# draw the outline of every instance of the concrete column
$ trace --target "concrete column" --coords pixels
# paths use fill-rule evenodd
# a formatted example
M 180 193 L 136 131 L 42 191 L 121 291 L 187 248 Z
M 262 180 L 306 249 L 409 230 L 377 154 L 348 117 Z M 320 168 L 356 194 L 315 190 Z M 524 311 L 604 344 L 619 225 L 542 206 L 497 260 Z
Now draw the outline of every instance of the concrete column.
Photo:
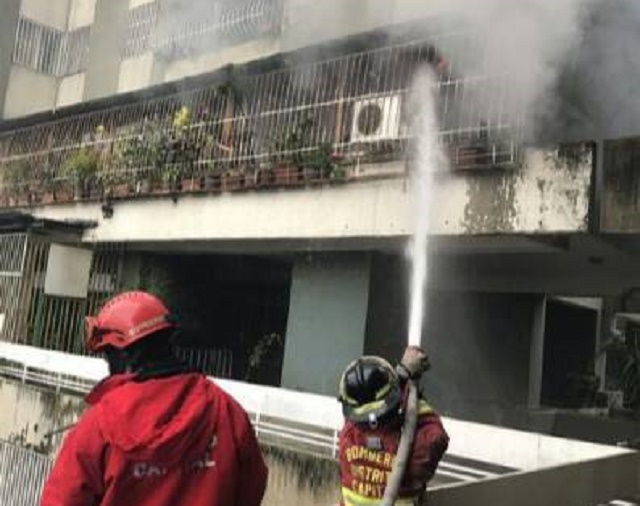
M 541 404 L 542 381 L 544 352 L 544 343 L 546 312 L 546 297 L 543 297 L 534 305 L 533 312 L 529 364 L 529 382 L 528 409 L 538 409 Z
M 301 257 L 294 263 L 282 377 L 282 387 L 329 395 L 336 395 L 340 375 L 348 363 L 363 354 L 369 292 L 370 260 L 366 254 L 316 256 L 311 260 Z
M 117 93 L 121 56 L 121 52 L 127 32 L 129 7 L 129 0 L 98 0 L 96 5 L 95 20 L 92 30 L 89 56 L 84 89 L 84 100 L 90 100 L 111 95 Z
M 0 119 L 5 117 L 4 110 L 5 100 L 11 72 L 12 60 L 12 56 L 15 40 L 16 30 L 19 17 L 20 7 L 21 0 L 3 0 L 2 5 L 2 14 L 0 17 Z

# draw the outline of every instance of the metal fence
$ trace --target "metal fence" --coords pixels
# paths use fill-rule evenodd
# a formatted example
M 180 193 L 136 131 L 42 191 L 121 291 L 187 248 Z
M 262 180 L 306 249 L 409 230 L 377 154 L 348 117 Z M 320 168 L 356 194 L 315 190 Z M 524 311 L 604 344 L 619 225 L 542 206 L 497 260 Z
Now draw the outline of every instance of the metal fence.
M 233 369 L 233 351 L 226 349 L 208 348 L 204 349 L 190 348 L 175 348 L 176 354 L 189 365 L 197 370 L 214 377 L 223 378 L 231 378 Z
M 88 62 L 90 42 L 91 27 L 89 26 L 69 31 L 64 31 L 21 17 L 18 22 L 15 39 L 12 61 L 17 64 L 22 65 L 39 72 L 59 77 L 71 75 L 85 70 Z
M 54 464 L 48 456 L 0 440 L 0 505 L 5 506 L 36 506 L 39 502 L 45 480 Z
M 120 246 L 104 245 L 93 254 L 87 298 L 60 297 L 46 294 L 44 288 L 50 242 L 32 234 L 0 234 L 0 340 L 36 346 L 43 348 L 79 354 L 86 353 L 83 343 L 84 327 L 84 317 L 95 312 L 118 289 L 120 262 L 122 251 Z
M 437 69 L 438 114 L 441 127 L 440 135 L 456 168 L 469 168 L 516 164 L 524 118 L 513 112 L 514 90 L 507 87 L 505 75 L 463 74 L 464 65 L 456 60 L 463 42 L 450 43 L 463 35 L 452 34 L 431 40 L 423 40 L 345 55 L 327 60 L 277 68 L 257 74 L 231 70 L 214 85 L 65 118 L 0 133 L 0 171 L 5 189 L 27 188 L 32 190 L 70 179 L 77 156 L 94 157 L 99 181 L 119 182 L 153 178 L 157 180 L 196 178 L 237 170 L 254 174 L 266 166 L 288 164 L 313 171 L 321 178 L 336 160 L 345 165 L 405 158 L 413 131 L 415 105 L 408 102 L 417 69 L 427 66 Z

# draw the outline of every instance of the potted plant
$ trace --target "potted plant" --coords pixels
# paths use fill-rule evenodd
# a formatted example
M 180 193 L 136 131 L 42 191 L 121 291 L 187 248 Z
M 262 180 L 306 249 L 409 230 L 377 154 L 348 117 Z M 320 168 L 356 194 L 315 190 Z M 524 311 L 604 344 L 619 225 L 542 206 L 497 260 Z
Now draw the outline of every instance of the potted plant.
M 162 188 L 164 192 L 174 193 L 181 190 L 182 175 L 183 176 L 181 168 L 178 165 L 172 164 L 170 165 L 166 165 L 163 169 L 161 178 L 163 183 Z
M 93 192 L 97 189 L 97 178 L 100 165 L 99 155 L 92 148 L 84 147 L 69 155 L 63 166 L 63 173 L 74 184 L 74 192 L 76 199 L 86 199 L 92 196 Z
M 12 160 L 3 167 L 2 178 L 3 190 L 8 197 L 9 204 L 15 206 L 21 206 L 30 204 L 29 189 L 33 174 L 33 170 L 30 161 L 25 158 L 17 160 Z
M 221 188 L 221 172 L 216 166 L 215 162 L 209 162 L 205 165 L 205 169 L 204 176 L 200 180 L 200 187 L 206 191 L 210 192 L 215 191 L 219 191 Z
M 625 406 L 632 411 L 634 418 L 640 420 L 640 339 L 635 335 L 627 344 L 627 357 L 620 376 L 620 381 L 624 396 L 624 402 Z
M 272 166 L 262 163 L 255 171 L 253 175 L 254 185 L 258 188 L 267 188 L 272 187 L 275 183 L 275 173 Z
M 223 172 L 222 177 L 222 187 L 223 191 L 231 192 L 238 191 L 244 188 L 245 184 L 245 175 L 241 168 L 230 168 Z

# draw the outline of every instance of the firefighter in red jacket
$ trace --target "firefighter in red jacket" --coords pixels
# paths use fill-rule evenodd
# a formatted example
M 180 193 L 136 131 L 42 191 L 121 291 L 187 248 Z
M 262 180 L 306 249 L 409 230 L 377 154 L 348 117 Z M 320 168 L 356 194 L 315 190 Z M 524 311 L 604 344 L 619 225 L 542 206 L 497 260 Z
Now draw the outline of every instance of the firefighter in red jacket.
M 382 499 L 398 448 L 404 419 L 403 414 L 407 381 L 417 380 L 429 366 L 427 355 L 418 347 L 408 347 L 396 371 L 387 361 L 377 357 L 365 356 L 351 363 L 343 374 L 340 386 L 340 397 L 345 418 L 345 424 L 340 436 L 340 468 L 343 506 L 375 505 Z M 413 506 L 423 504 L 426 484 L 432 478 L 440 461 L 448 446 L 448 438 L 438 414 L 420 397 L 417 426 L 410 457 L 395 505 Z
M 90 407 L 66 438 L 43 493 L 41 506 L 259 506 L 266 487 L 267 471 L 252 427 L 246 413 L 239 404 L 202 374 L 192 372 L 172 354 L 171 340 L 176 330 L 175 321 L 161 300 L 145 292 L 130 292 L 115 297 L 102 308 L 97 317 L 87 318 L 87 340 L 89 349 L 106 354 L 111 375 L 94 389 L 87 398 Z

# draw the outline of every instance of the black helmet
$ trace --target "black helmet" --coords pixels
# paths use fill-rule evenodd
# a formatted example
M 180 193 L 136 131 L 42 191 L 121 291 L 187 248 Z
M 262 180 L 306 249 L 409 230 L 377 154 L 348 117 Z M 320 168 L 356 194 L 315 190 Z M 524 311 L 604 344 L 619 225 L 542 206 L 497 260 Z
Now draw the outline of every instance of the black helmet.
M 340 382 L 340 394 L 339 399 L 342 403 L 344 416 L 355 423 L 368 423 L 374 425 L 387 416 L 399 412 L 402 400 L 402 395 L 397 374 L 394 368 L 388 362 L 381 358 L 373 356 L 365 356 L 354 361 L 345 369 Z

